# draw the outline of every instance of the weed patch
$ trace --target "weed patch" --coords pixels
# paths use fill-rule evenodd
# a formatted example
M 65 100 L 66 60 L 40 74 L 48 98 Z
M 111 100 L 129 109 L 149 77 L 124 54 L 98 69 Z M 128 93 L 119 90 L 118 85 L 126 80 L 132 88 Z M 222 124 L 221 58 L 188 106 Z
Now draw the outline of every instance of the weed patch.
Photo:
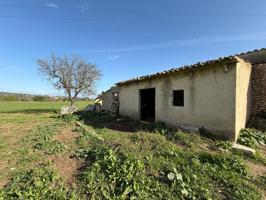
M 238 144 L 239 143 L 246 146 L 256 148 L 254 147 L 258 147 L 260 145 L 265 145 L 266 143 L 266 133 L 263 132 L 259 130 L 251 128 L 246 128 L 248 129 L 243 129 L 240 131 L 240 135 L 238 140 Z
M 152 126 L 153 131 L 152 129 L 152 131 L 157 134 L 168 135 L 172 130 L 168 128 L 165 124 L 166 123 L 160 122 L 157 123 Z
M 68 115 L 64 115 L 60 116 L 61 120 L 66 123 L 71 123 L 69 122 L 80 120 L 80 117 L 78 115 L 74 114 L 66 114 Z
M 106 123 L 110 123 L 116 121 L 117 117 L 110 116 L 112 115 L 107 112 L 103 112 L 101 113 L 86 111 L 88 112 L 80 112 L 76 114 L 81 118 L 79 119 L 83 119 L 86 120 L 93 124 L 96 124 L 101 125 Z
M 14 176 L 8 184 L 3 189 L 0 194 L 0 199 L 44 199 L 42 200 L 51 199 L 56 199 L 60 200 L 71 199 L 79 199 L 72 189 L 72 191 L 67 189 L 61 184 L 61 180 L 57 173 L 53 171 L 47 166 L 41 166 L 33 170 L 23 171 Z
M 94 199 L 178 199 L 208 199 L 219 199 L 224 197 L 235 199 L 258 199 L 261 197 L 259 191 L 255 188 L 250 180 L 250 175 L 243 162 L 240 158 L 229 154 L 207 153 L 197 153 L 189 151 L 179 150 L 170 145 L 168 148 L 159 148 L 154 151 L 146 149 L 146 156 L 142 157 L 137 156 L 131 153 L 125 153 L 120 149 L 115 151 L 104 145 L 99 145 L 88 149 L 82 149 L 76 152 L 75 157 L 81 159 L 87 160 L 89 164 L 81 174 L 80 179 L 86 189 L 87 195 Z M 140 139 L 138 138 L 131 136 L 136 143 Z
M 226 151 L 231 150 L 233 145 L 232 144 L 231 142 L 227 141 L 218 141 L 215 143 L 216 147 L 217 147 L 221 149 Z
M 52 137 L 56 134 L 58 133 L 58 129 L 61 124 L 57 123 L 55 124 L 51 124 L 38 126 L 36 130 L 35 129 L 31 135 L 30 135 L 28 139 L 33 142 L 34 146 L 34 148 L 45 152 L 47 154 L 53 154 L 62 153 L 65 149 L 65 148 L 64 144 L 58 141 L 56 141 L 52 140 Z
M 127 197 L 141 197 L 149 195 L 145 193 L 145 187 L 141 184 L 145 181 L 143 179 L 144 169 L 144 165 L 141 161 L 134 159 L 131 155 L 117 154 L 110 149 L 104 148 L 97 148 L 91 150 L 88 157 L 92 164 L 82 173 L 81 180 L 85 183 L 90 195 L 92 199 L 106 198 L 107 199 L 124 199 Z

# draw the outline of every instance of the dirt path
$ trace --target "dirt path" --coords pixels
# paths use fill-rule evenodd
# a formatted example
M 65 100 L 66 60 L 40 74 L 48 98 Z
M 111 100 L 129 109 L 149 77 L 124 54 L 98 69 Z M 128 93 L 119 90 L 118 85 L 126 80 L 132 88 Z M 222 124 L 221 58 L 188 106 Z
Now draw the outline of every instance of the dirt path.
M 69 145 L 73 145 L 74 144 L 76 139 L 79 135 L 77 132 L 73 131 L 75 128 L 75 126 L 73 125 L 68 125 L 70 126 L 63 127 L 58 134 L 55 135 L 53 139 L 63 143 L 67 146 Z
M 60 133 L 56 134 L 53 139 L 63 143 L 66 147 L 67 152 L 63 154 L 59 155 L 53 155 L 49 157 L 49 160 L 53 163 L 55 168 L 61 176 L 62 177 L 63 177 L 67 184 L 73 186 L 74 183 L 75 185 L 75 181 L 78 170 L 81 166 L 81 162 L 71 157 L 72 154 L 75 149 L 75 143 L 76 139 L 79 135 L 78 133 L 73 131 L 75 127 L 72 124 L 71 126 L 63 127 L 60 132 Z

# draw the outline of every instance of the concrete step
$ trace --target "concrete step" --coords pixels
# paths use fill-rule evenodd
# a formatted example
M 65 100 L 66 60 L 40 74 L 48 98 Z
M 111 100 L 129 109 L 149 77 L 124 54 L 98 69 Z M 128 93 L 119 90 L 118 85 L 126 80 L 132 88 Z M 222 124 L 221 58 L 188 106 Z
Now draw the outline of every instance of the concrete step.
M 232 147 L 233 150 L 244 153 L 246 155 L 251 156 L 249 155 L 253 155 L 255 154 L 255 150 L 251 148 L 240 144 L 234 143 Z

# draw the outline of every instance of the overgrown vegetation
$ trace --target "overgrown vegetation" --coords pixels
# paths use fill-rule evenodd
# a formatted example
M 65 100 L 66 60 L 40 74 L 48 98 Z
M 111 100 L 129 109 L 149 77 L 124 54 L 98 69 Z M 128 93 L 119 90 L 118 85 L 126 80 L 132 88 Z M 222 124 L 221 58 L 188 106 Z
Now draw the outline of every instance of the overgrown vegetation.
M 231 150 L 232 148 L 232 143 L 228 141 L 217 141 L 216 144 L 217 147 L 223 150 L 228 151 L 226 150 Z
M 59 123 L 50 123 L 52 124 L 45 125 L 41 125 L 37 127 L 37 129 L 32 132 L 28 139 L 31 140 L 34 146 L 34 148 L 42 151 L 46 153 L 47 154 L 53 154 L 62 153 L 65 149 L 65 148 L 64 144 L 58 141 L 54 140 L 53 141 L 53 136 L 58 133 L 58 129 L 61 124 Z
M 16 149 L 17 157 L 13 158 L 20 162 L 18 158 L 21 154 L 27 164 L 25 168 L 15 168 L 11 179 L 0 192 L 0 199 L 135 199 L 247 199 L 263 199 L 262 192 L 265 186 L 265 175 L 255 176 L 245 163 L 247 158 L 241 155 L 237 155 L 231 151 L 231 144 L 227 142 L 214 140 L 196 133 L 186 133 L 180 130 L 169 129 L 162 123 L 149 126 L 138 125 L 126 118 L 119 117 L 113 117 L 105 113 L 93 113 L 87 112 L 67 120 L 56 118 L 56 121 L 42 123 L 36 128 L 32 129 L 25 140 L 25 145 Z M 60 169 L 53 163 L 53 159 L 62 157 L 67 159 L 66 163 L 62 158 L 63 168 L 68 168 L 69 162 L 76 162 L 82 164 L 76 170 L 71 184 L 64 182 L 64 174 L 59 176 Z M 71 145 L 63 140 L 58 141 L 54 138 L 63 132 L 65 126 L 72 127 L 70 134 L 76 134 Z M 122 130 L 130 124 L 135 126 L 130 133 Z M 83 119 L 86 124 L 76 125 L 72 121 Z M 266 167 L 266 163 L 260 162 L 266 157 L 262 154 L 258 154 L 261 156 L 259 164 Z M 67 146 L 67 151 L 63 148 L 57 146 L 59 142 L 63 146 Z M 254 162 L 256 166 L 255 158 L 248 158 L 248 162 Z M 51 164 L 45 165 L 39 163 L 46 163 L 50 160 Z M 2 142 L 1 149 L 7 148 Z M 37 156 L 42 157 L 36 161 Z M 59 153 L 61 155 L 50 155 Z
M 16 199 L 44 199 L 42 200 L 51 199 L 61 200 L 70 199 L 79 199 L 77 191 L 67 189 L 62 183 L 62 181 L 57 173 L 52 170 L 49 166 L 44 165 L 37 168 L 33 170 L 32 169 L 20 172 L 14 176 L 11 180 L 0 193 L 0 199 L 2 200 L 11 199 L 9 200 Z
M 104 146 L 91 149 L 85 157 L 92 163 L 82 172 L 80 180 L 83 182 L 87 190 L 86 193 L 93 199 L 121 199 L 132 198 L 147 197 L 150 195 L 145 191 L 144 168 L 144 164 L 139 160 L 135 159 L 132 155 L 120 154 L 115 153 L 112 149 L 111 149 Z
M 68 123 L 74 121 L 79 120 L 79 116 L 72 114 L 65 114 L 67 115 L 63 115 L 59 117 L 66 123 Z
M 133 144 L 129 147 L 133 153 L 123 152 L 122 148 L 118 150 L 114 150 L 103 144 L 95 146 L 87 150 L 81 149 L 74 155 L 78 158 L 88 160 L 90 164 L 86 166 L 80 177 L 83 184 L 87 189 L 86 193 L 93 199 L 125 199 L 129 198 L 136 199 L 178 199 L 208 199 L 218 199 L 224 196 L 228 198 L 237 199 L 257 199 L 261 198 L 260 194 L 249 179 L 249 174 L 242 160 L 238 157 L 225 154 L 208 153 L 185 152 L 176 149 L 171 145 L 163 147 L 153 151 L 145 150 L 143 157 L 135 154 L 137 150 Z M 154 134 L 150 139 L 158 140 Z M 152 170 L 153 174 L 148 172 Z
M 110 123 L 116 121 L 119 117 L 116 116 L 116 117 L 111 116 L 110 113 L 105 112 L 101 113 L 87 112 L 82 112 L 78 113 L 78 114 L 81 120 L 82 119 L 83 119 L 90 122 L 92 124 L 98 125 L 102 125 L 106 123 Z
M 256 129 L 250 128 L 245 128 L 247 129 L 242 129 L 240 133 L 239 140 L 238 138 L 238 143 L 242 144 L 249 147 L 258 147 L 260 145 L 265 145 L 266 143 L 266 133 L 262 131 Z

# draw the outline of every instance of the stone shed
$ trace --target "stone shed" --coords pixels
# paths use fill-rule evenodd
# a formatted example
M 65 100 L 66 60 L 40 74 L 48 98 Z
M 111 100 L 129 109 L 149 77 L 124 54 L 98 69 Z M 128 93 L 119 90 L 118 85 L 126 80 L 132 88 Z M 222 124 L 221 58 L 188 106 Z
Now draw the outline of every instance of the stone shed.
M 182 126 L 203 127 L 210 131 L 219 137 L 231 140 L 236 140 L 240 130 L 246 126 L 252 116 L 258 113 L 266 112 L 266 49 L 257 50 L 198 63 L 192 65 L 174 68 L 161 72 L 120 82 L 116 84 L 119 88 L 119 113 L 130 117 L 136 120 L 140 120 L 150 122 L 165 122 L 167 125 L 175 127 Z M 106 99 L 106 108 L 110 109 L 111 103 Z M 110 100 L 112 95 L 109 95 Z

